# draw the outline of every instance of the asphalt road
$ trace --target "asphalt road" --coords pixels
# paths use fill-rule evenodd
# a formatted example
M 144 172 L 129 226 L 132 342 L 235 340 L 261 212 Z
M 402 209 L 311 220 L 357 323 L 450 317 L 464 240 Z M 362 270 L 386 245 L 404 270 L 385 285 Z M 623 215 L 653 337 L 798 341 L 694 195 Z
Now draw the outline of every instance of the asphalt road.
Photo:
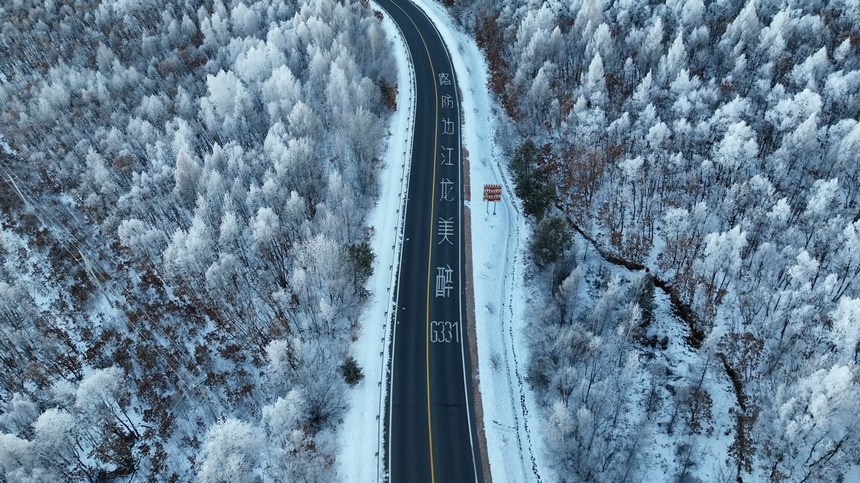
M 390 396 L 386 447 L 388 480 L 394 482 L 483 482 L 471 394 L 471 370 L 465 337 L 469 337 L 465 323 L 463 277 L 464 270 L 462 209 L 463 205 L 462 167 L 460 157 L 460 107 L 453 68 L 445 46 L 430 20 L 409 1 L 376 0 L 399 26 L 407 42 L 415 70 L 417 100 L 413 149 L 401 262 L 397 291 L 398 308 L 394 330 L 389 392 Z

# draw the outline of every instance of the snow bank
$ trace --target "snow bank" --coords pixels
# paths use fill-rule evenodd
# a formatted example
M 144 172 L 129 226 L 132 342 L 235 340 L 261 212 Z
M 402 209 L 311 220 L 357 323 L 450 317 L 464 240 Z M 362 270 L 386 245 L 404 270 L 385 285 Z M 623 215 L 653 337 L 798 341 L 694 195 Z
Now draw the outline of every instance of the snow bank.
M 373 267 L 374 271 L 368 283 L 371 294 L 361 318 L 361 332 L 353 347 L 354 357 L 363 369 L 365 377 L 351 392 L 349 406 L 341 432 L 342 445 L 337 458 L 339 480 L 360 482 L 381 481 L 383 429 L 382 421 L 386 387 L 385 380 L 385 362 L 388 358 L 390 327 L 396 276 L 399 265 L 402 232 L 412 148 L 415 108 L 415 77 L 410 56 L 402 34 L 394 22 L 385 16 L 383 26 L 386 36 L 392 41 L 397 65 L 397 109 L 390 121 L 390 134 L 379 179 L 380 191 L 376 207 L 370 213 L 367 224 L 373 230 L 370 242 L 376 256 Z

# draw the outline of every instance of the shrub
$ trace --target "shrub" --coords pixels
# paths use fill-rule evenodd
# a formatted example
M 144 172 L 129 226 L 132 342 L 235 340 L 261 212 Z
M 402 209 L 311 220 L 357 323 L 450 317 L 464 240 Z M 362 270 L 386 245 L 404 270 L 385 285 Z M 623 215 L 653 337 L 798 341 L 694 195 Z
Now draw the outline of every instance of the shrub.
M 362 370 L 355 359 L 351 356 L 348 356 L 340 367 L 341 372 L 347 384 L 354 386 L 358 384 L 365 377 Z
M 375 256 L 368 242 L 363 241 L 361 242 L 352 244 L 347 247 L 347 257 L 353 271 L 353 280 L 356 290 L 364 286 L 364 285 L 373 272 L 373 263 Z
M 517 196 L 522 200 L 525 213 L 540 219 L 556 198 L 555 188 L 549 175 L 539 166 L 537 149 L 532 140 L 527 137 L 515 151 L 514 155 L 509 164 L 515 180 Z
M 542 220 L 538 225 L 533 236 L 530 246 L 531 253 L 534 261 L 540 267 L 544 267 L 559 260 L 563 254 L 572 245 L 572 235 L 568 224 L 566 220 L 559 216 L 551 216 Z

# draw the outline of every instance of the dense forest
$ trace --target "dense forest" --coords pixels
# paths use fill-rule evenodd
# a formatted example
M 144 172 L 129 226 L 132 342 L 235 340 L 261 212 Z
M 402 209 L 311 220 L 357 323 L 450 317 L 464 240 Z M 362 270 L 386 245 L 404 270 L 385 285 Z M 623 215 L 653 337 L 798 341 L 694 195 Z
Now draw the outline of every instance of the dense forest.
M 499 96 L 511 136 L 523 141 L 511 148 L 511 168 L 524 209 L 535 222 L 531 248 L 537 273 L 532 282 L 549 306 L 532 321 L 530 381 L 541 398 L 551 465 L 562 478 L 577 481 L 633 481 L 649 467 L 647 440 L 669 440 L 677 457 L 665 475 L 666 481 L 692 479 L 696 465 L 718 460 L 724 469 L 710 481 L 839 481 L 843 471 L 860 462 L 860 373 L 857 365 L 860 324 L 860 4 L 850 0 L 668 0 L 664 2 L 623 0 L 528 1 L 448 0 L 450 10 L 484 49 L 492 75 L 489 87 Z M 676 341 L 654 331 L 654 285 L 687 326 L 680 343 L 700 361 L 681 378 L 666 352 Z M 721 379 L 731 390 L 729 399 L 716 394 L 705 381 Z M 707 454 L 708 440 L 731 439 L 725 451 Z M 607 267 L 620 265 L 636 274 L 624 282 Z M 729 410 L 717 410 L 718 399 L 732 402 Z
M 332 481 L 339 419 L 345 408 L 347 388 L 362 376 L 349 354 L 373 258 L 363 221 L 377 194 L 375 174 L 395 90 L 392 49 L 375 14 L 363 3 L 340 0 L 143 0 L 22 0 L 0 4 L 0 354 L 0 481 L 16 482 L 133 480 L 138 481 Z

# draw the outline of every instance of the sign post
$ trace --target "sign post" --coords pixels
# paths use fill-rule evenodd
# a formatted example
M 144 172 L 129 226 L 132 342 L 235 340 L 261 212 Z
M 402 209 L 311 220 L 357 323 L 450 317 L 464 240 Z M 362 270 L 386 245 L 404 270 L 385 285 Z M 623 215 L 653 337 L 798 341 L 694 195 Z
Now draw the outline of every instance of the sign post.
M 496 215 L 496 205 L 495 203 L 499 202 L 501 198 L 502 186 L 498 184 L 484 184 L 483 198 L 486 203 L 494 202 L 494 210 L 493 214 Z M 489 211 L 489 204 L 487 204 L 487 214 Z

